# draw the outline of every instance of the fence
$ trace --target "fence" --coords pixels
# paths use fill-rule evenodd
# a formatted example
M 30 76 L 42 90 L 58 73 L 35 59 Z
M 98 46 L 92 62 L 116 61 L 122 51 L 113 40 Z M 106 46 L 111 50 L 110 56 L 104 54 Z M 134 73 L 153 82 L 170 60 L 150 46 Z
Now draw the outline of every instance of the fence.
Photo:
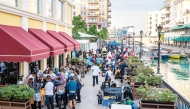
M 188 100 L 177 91 L 164 81 L 163 82 L 163 83 L 161 87 L 170 89 L 173 93 L 174 93 L 178 95 L 177 101 L 176 99 L 175 103 L 178 109 L 190 109 L 190 101 Z

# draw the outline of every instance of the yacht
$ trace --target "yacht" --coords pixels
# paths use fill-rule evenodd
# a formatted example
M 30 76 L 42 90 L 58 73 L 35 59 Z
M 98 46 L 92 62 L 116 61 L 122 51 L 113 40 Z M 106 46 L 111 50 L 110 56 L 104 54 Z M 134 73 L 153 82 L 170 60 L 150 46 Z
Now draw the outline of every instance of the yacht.
M 168 51 L 162 50 L 160 52 L 162 58 L 168 58 L 169 56 Z
M 180 52 L 178 51 L 171 51 L 169 55 L 170 58 L 179 59 L 180 57 Z

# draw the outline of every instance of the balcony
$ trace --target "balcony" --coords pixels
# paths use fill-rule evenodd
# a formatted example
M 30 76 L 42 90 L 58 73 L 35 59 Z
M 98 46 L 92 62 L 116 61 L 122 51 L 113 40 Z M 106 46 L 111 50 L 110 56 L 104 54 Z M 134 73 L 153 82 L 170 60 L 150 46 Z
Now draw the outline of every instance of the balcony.
M 88 8 L 89 11 L 99 11 L 99 8 Z
M 97 21 L 89 21 L 86 23 L 91 24 L 97 24 Z
M 99 1 L 97 0 L 93 0 L 95 1 L 89 1 L 88 4 L 99 4 Z
M 170 20 L 169 16 L 168 18 L 167 16 L 164 20 L 165 22 L 169 22 Z
M 108 21 L 108 24 L 111 24 L 111 21 Z
M 168 15 L 172 12 L 170 10 L 166 10 L 165 15 Z
M 180 22 L 176 22 L 176 25 L 179 26 L 184 25 L 184 22 L 178 21 Z
M 168 8 L 172 7 L 171 6 L 170 4 L 167 4 L 163 7 Z
M 163 28 L 167 29 L 172 27 L 169 25 L 165 25 L 164 24 Z
M 111 3 L 108 3 L 108 7 L 111 7 Z
M 86 16 L 93 17 L 98 17 L 100 15 L 98 14 L 89 14 Z
M 108 12 L 111 12 L 111 9 L 108 9 Z
M 108 18 L 111 18 L 111 15 L 108 15 Z

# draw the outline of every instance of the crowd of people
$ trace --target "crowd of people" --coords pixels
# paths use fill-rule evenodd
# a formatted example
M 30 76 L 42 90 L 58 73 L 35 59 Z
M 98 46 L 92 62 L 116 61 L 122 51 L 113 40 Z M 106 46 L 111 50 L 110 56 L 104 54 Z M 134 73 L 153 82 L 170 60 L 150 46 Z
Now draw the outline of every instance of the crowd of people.
M 54 109 L 54 100 L 55 100 L 57 104 L 55 107 L 58 107 L 58 100 L 56 94 L 56 89 L 58 85 L 64 85 L 65 89 L 65 93 L 62 97 L 61 101 L 64 105 L 64 109 L 66 109 L 67 104 L 69 104 L 70 109 L 75 109 L 75 107 L 76 103 L 80 103 L 81 101 L 81 97 L 80 93 L 81 89 L 84 84 L 82 83 L 80 73 L 92 73 L 92 86 L 95 86 L 95 84 L 98 84 L 98 79 L 99 75 L 101 75 L 105 77 L 105 81 L 109 83 L 114 78 L 112 78 L 115 72 L 119 69 L 121 74 L 124 75 L 125 69 L 127 67 L 125 54 L 127 53 L 129 55 L 133 54 L 133 51 L 128 52 L 127 48 L 123 53 L 114 48 L 110 49 L 111 48 L 106 48 L 107 52 L 107 56 L 105 58 L 102 54 L 102 50 L 98 49 L 96 52 L 92 49 L 87 52 L 79 50 L 80 51 L 76 52 L 76 57 L 80 58 L 81 62 L 80 64 L 85 67 L 86 67 L 86 70 L 81 71 L 78 67 L 70 64 L 70 60 L 69 55 L 66 59 L 67 64 L 66 66 L 62 66 L 59 71 L 55 68 L 46 68 L 44 72 L 42 72 L 36 65 L 36 67 L 32 73 L 28 75 L 27 79 L 28 81 L 27 85 L 32 88 L 34 88 L 35 92 L 34 96 L 31 101 L 33 101 L 32 105 L 32 109 L 36 109 L 36 105 L 40 109 L 41 109 L 41 104 L 47 106 L 47 109 Z M 107 71 L 104 71 L 106 67 Z M 105 75 L 103 75 L 103 72 L 105 72 Z M 122 83 L 122 78 L 121 81 Z
M 32 105 L 32 109 L 37 109 L 36 107 L 37 105 L 39 109 L 41 109 L 41 104 L 43 105 L 44 103 L 47 107 L 47 109 L 54 109 L 54 97 L 55 97 L 56 104 L 57 103 L 58 103 L 56 95 L 56 87 L 59 85 L 64 85 L 65 87 L 65 93 L 62 98 L 61 100 L 62 100 L 64 105 L 64 109 L 66 109 L 66 106 L 69 102 L 69 105 L 70 109 L 75 109 L 76 102 L 79 103 L 81 102 L 81 98 L 80 91 L 83 85 L 82 81 L 81 80 L 79 72 L 80 72 L 78 68 L 76 68 L 70 64 L 66 65 L 68 66 L 62 67 L 60 68 L 60 72 L 56 72 L 56 70 L 51 68 L 47 68 L 43 73 L 37 66 L 34 71 L 27 77 L 28 81 L 27 85 L 32 88 L 34 88 L 35 92 L 34 96 L 31 101 L 33 101 Z M 55 106 L 55 107 L 59 107 L 57 106 Z

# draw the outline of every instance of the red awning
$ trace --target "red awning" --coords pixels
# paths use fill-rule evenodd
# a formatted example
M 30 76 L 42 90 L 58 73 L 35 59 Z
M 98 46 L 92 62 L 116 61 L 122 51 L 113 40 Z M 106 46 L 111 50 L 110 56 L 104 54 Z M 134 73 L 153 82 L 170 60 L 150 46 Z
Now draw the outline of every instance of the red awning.
M 68 33 L 63 32 L 59 32 L 59 33 L 72 43 L 75 45 L 75 50 L 80 49 L 80 43 L 67 34 Z
M 49 30 L 46 32 L 57 40 L 62 44 L 65 46 L 65 52 L 73 51 L 74 49 L 74 44 L 73 44 L 61 35 L 56 32 L 57 31 L 51 31 Z
M 4 25 L 0 25 L 0 48 L 1 46 L 0 53 L 0 62 L 32 62 L 43 59 L 49 57 L 49 53 L 50 51 L 48 47 L 44 44 L 42 43 L 36 38 L 22 28 L 21 27 L 9 26 Z
M 42 30 L 38 29 L 34 29 L 30 28 L 28 31 L 38 39 L 50 48 L 50 55 L 53 56 L 57 55 L 62 54 L 65 52 L 65 48 L 64 45 L 63 45 L 58 41 L 48 34 Z

